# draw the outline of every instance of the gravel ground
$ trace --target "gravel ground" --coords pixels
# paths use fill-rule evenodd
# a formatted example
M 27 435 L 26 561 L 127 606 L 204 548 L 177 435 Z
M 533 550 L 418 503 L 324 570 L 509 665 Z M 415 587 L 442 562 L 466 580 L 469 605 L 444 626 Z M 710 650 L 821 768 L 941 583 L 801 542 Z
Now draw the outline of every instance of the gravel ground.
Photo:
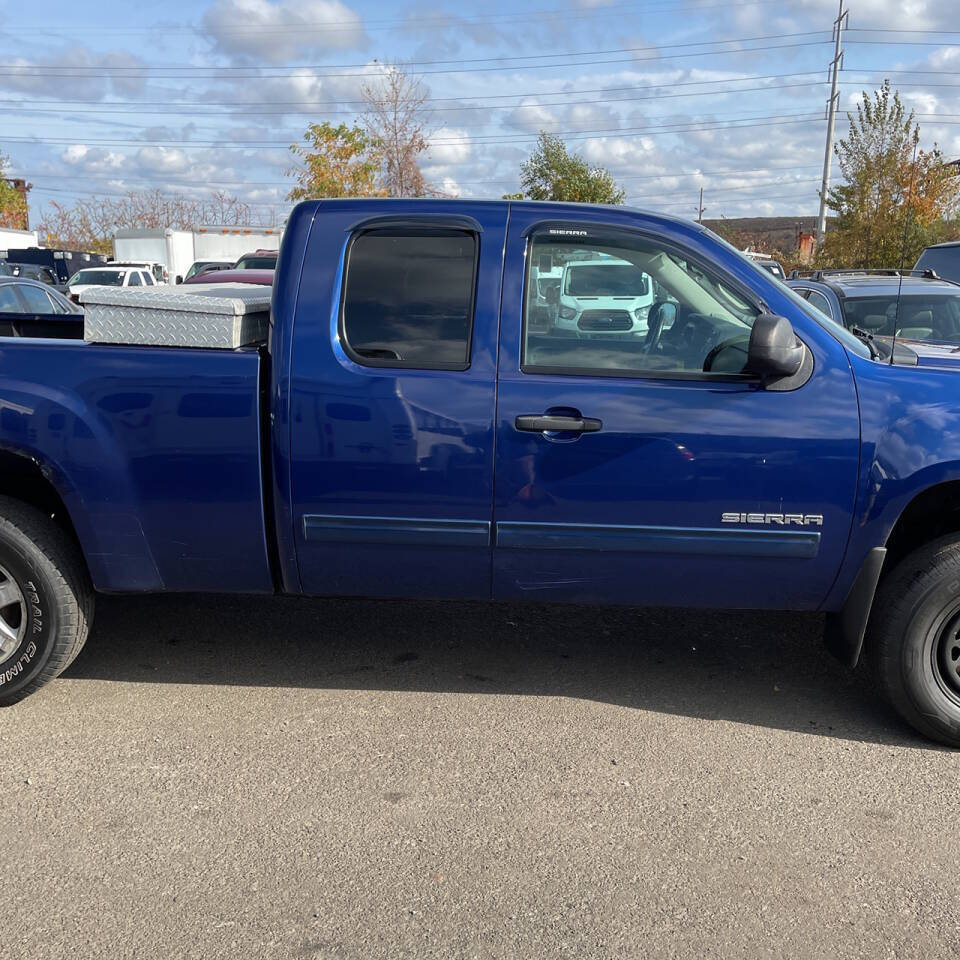
M 6 823 L 0 857 L 0 958 L 53 958 L 426 958 L 783 957 L 956 958 L 960 952 L 960 755 L 917 739 L 876 699 L 867 677 L 844 670 L 820 648 L 820 621 L 795 616 L 404 602 L 189 597 L 101 599 L 94 636 L 65 677 L 24 703 L 0 712 L 0 805 Z

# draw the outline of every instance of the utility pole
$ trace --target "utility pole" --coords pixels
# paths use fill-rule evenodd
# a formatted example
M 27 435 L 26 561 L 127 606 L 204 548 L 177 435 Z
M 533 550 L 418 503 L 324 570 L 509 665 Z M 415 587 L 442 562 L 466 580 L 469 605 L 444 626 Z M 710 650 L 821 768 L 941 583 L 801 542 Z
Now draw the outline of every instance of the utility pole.
M 816 239 L 818 250 L 822 243 L 826 227 L 826 200 L 830 177 L 836 113 L 838 102 L 838 74 L 843 62 L 842 35 L 844 24 L 849 28 L 849 11 L 844 11 L 844 0 L 840 0 L 838 16 L 833 25 L 833 34 L 835 42 L 834 58 L 831 63 L 831 95 L 827 107 L 827 128 L 823 172 L 821 187 Z
M 698 216 L 698 223 L 702 223 L 703 214 L 705 209 L 703 203 L 703 187 L 701 187 L 699 193 Z

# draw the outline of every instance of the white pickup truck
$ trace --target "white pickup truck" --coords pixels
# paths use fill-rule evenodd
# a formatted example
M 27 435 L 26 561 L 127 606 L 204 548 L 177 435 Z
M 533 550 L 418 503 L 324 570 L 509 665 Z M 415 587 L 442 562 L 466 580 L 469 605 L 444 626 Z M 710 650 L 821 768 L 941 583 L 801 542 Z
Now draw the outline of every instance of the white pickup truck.
M 556 322 L 558 329 L 572 331 L 581 338 L 630 335 L 645 336 L 648 330 L 647 316 L 655 298 L 653 280 L 635 264 L 610 256 L 596 259 L 571 261 L 564 264 Z

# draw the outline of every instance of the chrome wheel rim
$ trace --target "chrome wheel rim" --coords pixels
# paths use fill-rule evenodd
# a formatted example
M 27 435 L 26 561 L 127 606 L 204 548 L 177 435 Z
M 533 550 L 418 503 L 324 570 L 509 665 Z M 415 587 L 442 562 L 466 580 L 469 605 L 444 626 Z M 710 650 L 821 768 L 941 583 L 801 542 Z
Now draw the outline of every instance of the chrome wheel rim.
M 10 658 L 19 647 L 27 628 L 27 610 L 24 596 L 15 579 L 4 567 L 0 566 L 0 665 Z

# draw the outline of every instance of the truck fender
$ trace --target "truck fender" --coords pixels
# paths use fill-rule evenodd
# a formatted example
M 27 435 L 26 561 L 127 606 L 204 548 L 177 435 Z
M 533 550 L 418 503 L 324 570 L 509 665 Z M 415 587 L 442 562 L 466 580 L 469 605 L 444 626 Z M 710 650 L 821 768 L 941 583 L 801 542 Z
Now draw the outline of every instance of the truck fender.
M 0 440 L 0 449 L 34 462 L 61 500 L 81 546 L 94 585 L 98 588 L 132 580 L 137 589 L 162 589 L 163 583 L 139 520 L 133 486 L 126 472 L 127 460 L 117 448 L 116 442 L 97 417 L 75 394 L 37 383 L 7 379 L 0 405 L 4 414 Z M 70 464 L 71 444 L 81 434 L 94 444 L 83 459 Z M 111 505 L 109 522 L 98 523 L 98 507 L 84 494 L 96 491 L 101 501 Z M 51 425 L 60 418 L 65 426 L 59 432 L 68 438 L 54 442 Z M 83 485 L 74 474 L 88 472 L 95 466 L 96 479 Z

